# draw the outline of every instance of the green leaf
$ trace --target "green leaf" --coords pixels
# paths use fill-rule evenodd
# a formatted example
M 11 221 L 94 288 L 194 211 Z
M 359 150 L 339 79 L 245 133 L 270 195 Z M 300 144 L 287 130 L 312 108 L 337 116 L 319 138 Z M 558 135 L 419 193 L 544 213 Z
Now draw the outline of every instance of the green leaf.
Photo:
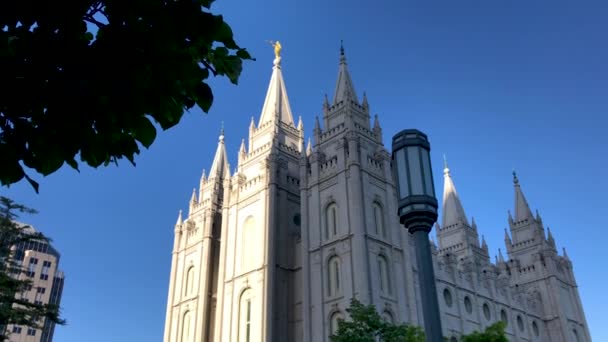
M 154 141 L 156 137 L 156 129 L 152 123 L 145 117 L 137 118 L 135 126 L 133 130 L 133 134 L 134 138 L 138 140 L 144 147 L 149 148 Z
M 201 82 L 196 89 L 196 94 L 197 98 L 196 102 L 201 109 L 207 114 L 213 102 L 213 94 L 211 88 L 205 82 Z

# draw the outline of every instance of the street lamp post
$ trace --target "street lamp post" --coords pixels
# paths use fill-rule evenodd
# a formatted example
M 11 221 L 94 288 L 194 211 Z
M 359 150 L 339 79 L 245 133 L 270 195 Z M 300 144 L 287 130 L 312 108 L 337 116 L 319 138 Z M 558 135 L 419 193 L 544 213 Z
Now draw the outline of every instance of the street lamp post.
M 400 221 L 413 237 L 415 244 L 421 297 L 426 341 L 431 342 L 439 342 L 443 341 L 441 325 L 429 239 L 429 233 L 438 216 L 437 211 L 438 206 L 434 188 L 430 158 L 430 144 L 426 135 L 420 131 L 413 129 L 408 129 L 400 132 L 393 136 L 392 147 L 393 172 L 395 176 L 399 200 L 398 205 L 398 213 Z

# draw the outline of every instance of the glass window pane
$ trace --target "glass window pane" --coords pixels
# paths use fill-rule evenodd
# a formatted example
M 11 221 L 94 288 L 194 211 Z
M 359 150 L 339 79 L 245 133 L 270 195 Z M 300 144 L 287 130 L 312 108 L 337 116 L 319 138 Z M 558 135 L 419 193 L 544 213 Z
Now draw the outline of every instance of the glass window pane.
M 399 197 L 402 198 L 409 196 L 409 187 L 407 179 L 407 175 L 405 155 L 405 149 L 400 149 L 402 150 L 397 151 L 396 155 L 397 171 L 397 175 L 398 179 L 397 179 L 399 190 Z
M 425 150 L 421 150 L 422 156 L 424 174 L 425 184 L 425 194 L 434 197 L 434 191 L 433 186 L 432 173 L 430 165 L 430 156 L 429 152 Z
M 419 155 L 419 147 L 411 146 L 407 148 L 408 164 L 408 168 L 410 172 L 411 189 L 412 195 L 424 195 L 423 189 L 420 158 Z

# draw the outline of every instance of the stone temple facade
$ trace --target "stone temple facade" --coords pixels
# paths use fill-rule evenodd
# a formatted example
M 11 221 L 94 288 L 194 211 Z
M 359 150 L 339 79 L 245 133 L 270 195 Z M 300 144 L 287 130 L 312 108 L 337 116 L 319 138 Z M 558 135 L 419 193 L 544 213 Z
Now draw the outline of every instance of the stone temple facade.
M 332 101 L 323 100 L 323 118 L 315 120 L 312 139 L 305 148 L 304 124 L 293 120 L 279 58 L 275 59 L 268 90 L 258 122 L 251 120 L 248 139 L 242 141 L 235 172 L 230 170 L 222 131 L 210 172 L 201 176 L 199 189 L 193 192 L 186 218 L 180 213 L 176 223 L 164 338 L 164 342 L 189 342 L 328 341 L 353 297 L 374 305 L 386 320 L 421 325 L 422 318 L 413 241 L 398 221 L 396 189 L 391 169 L 391 158 L 382 141 L 382 130 L 377 116 L 371 119 L 367 97 L 357 98 L 343 50 L 340 55 L 338 78 Z M 507 321 L 507 332 L 511 341 L 591 341 L 570 260 L 565 251 L 559 256 L 551 231 L 545 229 L 540 214 L 533 215 L 514 174 L 515 205 L 505 236 L 507 259 L 501 253 L 493 264 L 490 259 L 487 246 L 474 221 L 467 218 L 446 164 L 441 223 L 436 226 L 438 246 L 432 245 L 443 333 L 452 342 L 462 334 L 483 329 L 498 320 Z

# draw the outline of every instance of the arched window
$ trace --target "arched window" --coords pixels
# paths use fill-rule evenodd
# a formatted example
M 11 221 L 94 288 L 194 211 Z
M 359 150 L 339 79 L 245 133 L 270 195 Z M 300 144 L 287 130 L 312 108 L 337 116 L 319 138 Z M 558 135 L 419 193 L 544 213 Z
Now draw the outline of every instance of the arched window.
M 447 307 L 452 307 L 453 302 L 452 299 L 452 295 L 449 289 L 445 288 L 443 292 L 444 301 Z
M 373 214 L 375 230 L 375 233 L 384 237 L 386 237 L 386 230 L 384 224 L 383 213 L 381 205 L 377 202 L 373 202 Z
M 508 325 L 509 321 L 508 323 L 508 317 L 506 311 L 503 309 L 501 309 L 500 314 L 501 316 L 501 320 L 506 324 L 504 325 Z
M 390 323 L 394 323 L 393 315 L 392 315 L 390 311 L 386 310 L 383 311 L 382 317 L 386 322 Z
M 472 308 L 472 303 L 469 297 L 467 296 L 465 296 L 464 301 L 465 309 L 468 314 L 471 314 L 473 309 Z
M 241 254 L 242 258 L 241 262 L 242 266 L 242 272 L 247 272 L 254 268 L 257 264 L 257 256 L 255 252 L 258 248 L 256 243 L 255 228 L 255 220 L 253 216 L 250 216 L 245 219 L 243 225 L 241 247 Z
M 388 263 L 386 257 L 382 255 L 378 255 L 378 265 L 380 284 L 380 289 L 382 293 L 388 294 L 392 294 L 391 283 L 391 279 L 389 271 Z
M 486 320 L 490 320 L 491 318 L 491 313 L 490 308 L 488 304 L 489 303 L 484 303 L 483 306 L 483 312 L 486 319 Z
M 194 284 L 195 274 L 195 270 L 194 266 L 190 266 L 187 271 L 186 273 L 185 282 L 184 292 L 184 296 L 189 296 L 193 294 Z
M 252 342 L 252 292 L 249 288 L 241 294 L 239 305 L 239 336 L 238 338 L 239 342 Z
M 517 315 L 516 322 L 517 320 L 517 325 L 520 331 L 523 332 L 524 330 L 524 323 L 522 317 L 519 315 Z
M 186 311 L 183 315 L 182 324 L 181 338 L 181 342 L 187 342 L 191 341 L 191 315 L 190 311 Z
M 573 336 L 573 341 L 576 342 L 580 342 L 581 340 L 576 329 L 574 329 L 572 330 Z
M 331 296 L 335 295 L 339 293 L 342 285 L 341 282 L 341 266 L 340 259 L 336 256 L 334 256 L 329 259 L 328 264 L 328 295 Z
M 339 321 L 343 320 L 343 316 L 342 316 L 341 312 L 337 311 L 333 313 L 332 314 L 330 318 L 330 335 L 335 335 L 338 331 L 339 325 Z
M 338 214 L 337 205 L 333 202 L 326 207 L 325 222 L 326 229 L 325 232 L 325 238 L 328 239 L 335 237 L 337 234 L 337 224 L 338 224 L 337 220 Z
M 540 333 L 538 326 L 535 320 L 534 322 L 533 320 L 532 325 L 532 329 L 535 337 L 539 337 Z

